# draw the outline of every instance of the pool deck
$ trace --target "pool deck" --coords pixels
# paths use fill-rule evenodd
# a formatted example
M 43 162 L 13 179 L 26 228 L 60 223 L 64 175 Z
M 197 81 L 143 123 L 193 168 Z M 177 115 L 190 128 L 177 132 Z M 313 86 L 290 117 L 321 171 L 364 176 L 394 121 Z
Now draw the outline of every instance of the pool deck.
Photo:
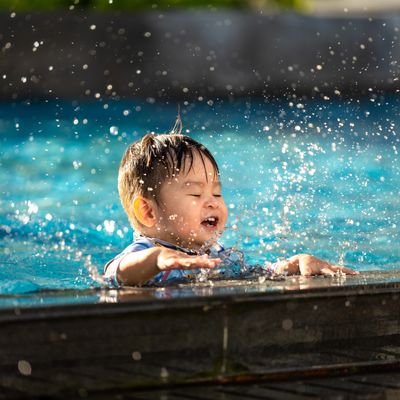
M 116 398 L 186 398 L 167 394 L 171 387 L 188 393 L 200 386 L 202 391 L 221 389 L 226 399 L 231 399 L 225 391 L 236 390 L 238 384 L 254 391 L 261 390 L 260 385 L 288 382 L 293 385 L 300 380 L 342 380 L 354 376 L 364 381 L 382 372 L 387 380 L 400 378 L 400 271 L 362 273 L 358 277 L 334 278 L 312 278 L 292 277 L 285 280 L 259 282 L 228 281 L 214 282 L 213 287 L 207 284 L 185 285 L 155 289 L 143 288 L 128 288 L 121 290 L 74 292 L 48 292 L 25 297 L 35 298 L 31 306 L 18 305 L 21 298 L 13 300 L 15 305 L 0 309 L 0 399 L 48 396 L 60 398 L 88 397 L 93 398 L 111 398 L 114 393 L 131 393 L 128 397 L 121 396 Z M 0 302 L 8 299 L 3 295 Z

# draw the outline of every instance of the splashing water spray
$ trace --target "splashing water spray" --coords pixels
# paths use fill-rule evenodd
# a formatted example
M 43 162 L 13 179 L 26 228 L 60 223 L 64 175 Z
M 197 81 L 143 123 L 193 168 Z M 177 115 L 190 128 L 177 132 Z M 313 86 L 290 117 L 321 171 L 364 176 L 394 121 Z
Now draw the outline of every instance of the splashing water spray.
M 92 279 L 103 287 L 107 287 L 109 286 L 109 282 L 100 274 L 97 268 L 93 263 L 92 265 L 91 255 L 88 255 L 83 258 L 85 267 L 89 273 L 89 274 Z M 76 255 L 77 259 L 81 259 L 82 257 L 82 253 L 77 251 Z
M 233 279 L 252 279 L 257 278 L 259 283 L 263 283 L 268 279 L 284 279 L 284 276 L 275 276 L 270 267 L 272 263 L 266 262 L 262 265 L 258 264 L 251 265 L 246 263 L 244 253 L 238 249 L 239 243 L 243 240 L 241 235 L 232 247 L 222 251 L 222 247 L 218 244 L 218 240 L 223 232 L 217 232 L 214 236 L 203 244 L 199 251 L 199 254 L 207 254 L 212 258 L 221 258 L 221 263 L 213 270 L 202 268 L 199 273 L 195 275 L 195 283 L 206 283 L 212 286 L 213 284 L 212 280 Z M 224 230 L 238 231 L 237 223 L 232 226 Z

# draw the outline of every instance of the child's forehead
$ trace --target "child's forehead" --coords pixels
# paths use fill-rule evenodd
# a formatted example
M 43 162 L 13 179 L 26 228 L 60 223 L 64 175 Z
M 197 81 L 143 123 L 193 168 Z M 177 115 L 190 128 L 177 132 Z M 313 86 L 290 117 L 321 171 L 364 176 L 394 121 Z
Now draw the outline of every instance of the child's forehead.
M 213 186 L 221 186 L 221 183 L 219 179 L 211 179 L 211 178 L 207 180 L 209 181 L 201 180 L 195 180 L 197 181 L 183 179 L 179 182 L 179 179 L 178 181 L 181 185 L 183 187 L 199 187 L 203 188 L 204 187 L 208 184 L 210 184 Z
M 202 164 L 200 166 L 184 167 L 181 171 L 177 171 L 177 173 L 167 179 L 168 184 L 174 183 L 177 184 L 181 187 L 196 186 L 204 186 L 208 184 L 213 184 L 220 185 L 220 181 L 218 172 L 212 165 L 209 167 Z
M 185 173 L 182 172 L 173 177 L 169 181 L 178 183 L 179 185 L 184 187 L 191 186 L 204 186 L 208 184 L 208 183 L 220 185 L 220 181 L 219 176 L 216 170 L 209 171 L 202 169 L 203 170 L 196 171 L 190 170 L 189 172 Z
M 207 179 L 218 180 L 219 176 L 218 172 L 215 166 L 207 156 L 203 154 L 194 153 L 192 160 L 188 157 L 184 158 L 181 168 L 177 175 L 182 178 L 182 177 L 187 178 L 193 176 L 203 176 Z
M 191 184 L 212 181 L 210 182 L 219 181 L 219 176 L 218 172 L 210 162 L 209 165 L 193 165 L 192 168 L 185 168 L 178 176 L 180 181 Z

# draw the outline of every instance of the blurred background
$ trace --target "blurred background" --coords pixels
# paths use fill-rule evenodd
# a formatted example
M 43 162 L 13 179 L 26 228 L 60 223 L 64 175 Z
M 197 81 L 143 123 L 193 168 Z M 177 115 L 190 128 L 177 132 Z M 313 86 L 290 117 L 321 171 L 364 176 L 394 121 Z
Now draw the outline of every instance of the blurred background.
M 3 0 L 1 8 L 8 10 L 51 10 L 67 8 L 71 9 L 75 8 L 111 11 L 109 9 L 135 11 L 141 9 L 174 8 L 182 7 L 203 8 L 215 8 L 222 7 L 241 8 L 243 9 L 248 8 L 270 12 L 292 9 L 303 12 L 318 14 L 329 12 L 339 14 L 346 12 L 367 14 L 373 12 L 386 12 L 399 10 L 399 2 L 395 0 L 384 0 L 378 2 L 374 0 L 281 0 L 216 0 L 212 1 L 190 0 L 165 0 L 157 1 L 135 0 L 55 0 L 51 1 L 47 0 Z
M 17 99 L 34 97 L 95 98 L 100 96 L 129 97 L 137 95 L 162 99 L 207 96 L 259 95 L 294 91 L 311 95 L 328 95 L 337 91 L 349 93 L 365 93 L 371 88 L 394 92 L 398 85 L 400 47 L 398 38 L 400 1 L 392 0 L 373 1 L 311 0 L 223 0 L 206 2 L 193 0 L 158 1 L 98 0 L 34 0 L 3 0 L 0 5 L 0 99 Z

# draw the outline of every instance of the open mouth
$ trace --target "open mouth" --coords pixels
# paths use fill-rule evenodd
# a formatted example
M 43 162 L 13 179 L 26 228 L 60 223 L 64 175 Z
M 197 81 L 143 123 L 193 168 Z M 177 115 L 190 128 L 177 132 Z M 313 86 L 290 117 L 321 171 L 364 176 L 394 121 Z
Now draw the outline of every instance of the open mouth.
M 218 217 L 207 217 L 200 223 L 204 226 L 209 227 L 216 227 L 218 224 Z

